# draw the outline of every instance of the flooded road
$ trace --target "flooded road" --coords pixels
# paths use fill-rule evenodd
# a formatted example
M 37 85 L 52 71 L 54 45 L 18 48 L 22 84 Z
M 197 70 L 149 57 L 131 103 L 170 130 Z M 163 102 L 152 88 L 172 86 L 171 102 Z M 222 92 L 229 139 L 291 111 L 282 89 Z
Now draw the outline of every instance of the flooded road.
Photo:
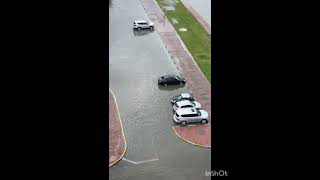
M 172 107 L 169 101 L 171 97 L 183 92 L 189 92 L 186 86 L 179 86 L 159 87 L 157 83 L 157 78 L 162 75 L 169 73 L 177 74 L 179 73 L 164 46 L 159 36 L 156 31 L 148 31 L 136 32 L 132 30 L 134 20 L 149 20 L 139 0 L 113 0 L 109 8 L 109 88 L 113 91 L 116 96 L 128 146 L 127 152 L 121 161 L 109 169 L 109 179 L 137 179 L 141 180 L 158 179 L 172 179 L 179 180 L 196 179 L 198 180 L 211 178 L 205 176 L 205 172 L 210 170 L 210 149 L 197 147 L 187 143 L 178 138 L 173 132 L 171 128 L 174 125 Z
M 193 8 L 204 18 L 207 23 L 211 26 L 211 0 L 187 0 L 185 1 L 189 1 Z

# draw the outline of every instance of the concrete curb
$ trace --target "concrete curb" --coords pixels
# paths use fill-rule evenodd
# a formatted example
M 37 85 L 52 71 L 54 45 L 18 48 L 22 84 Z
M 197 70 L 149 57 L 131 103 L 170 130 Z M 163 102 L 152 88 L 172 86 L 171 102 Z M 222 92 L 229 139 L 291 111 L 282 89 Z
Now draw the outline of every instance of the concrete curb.
M 174 133 L 181 139 L 193 145 L 206 148 L 211 148 L 211 146 L 203 145 L 191 142 L 192 141 L 187 140 L 179 135 L 176 131 L 174 127 L 172 127 Z
M 114 98 L 117 110 L 120 122 L 120 126 L 121 126 L 122 133 L 124 140 L 125 145 L 125 149 L 121 156 L 116 160 L 110 164 L 109 163 L 109 168 L 120 161 L 123 157 L 127 151 L 127 146 L 125 134 L 123 128 L 122 122 L 119 110 L 118 105 L 115 94 L 113 92 L 110 88 L 109 90 L 113 96 Z

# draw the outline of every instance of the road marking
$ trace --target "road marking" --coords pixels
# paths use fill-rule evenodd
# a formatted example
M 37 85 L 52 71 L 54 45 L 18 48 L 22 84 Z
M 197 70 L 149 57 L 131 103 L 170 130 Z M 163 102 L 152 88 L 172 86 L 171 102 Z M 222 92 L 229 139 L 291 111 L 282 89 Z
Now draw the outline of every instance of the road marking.
M 150 159 L 145 160 L 136 162 L 137 161 L 128 160 L 130 159 L 122 158 L 122 159 L 128 162 L 136 165 L 139 164 L 151 162 L 159 160 L 159 157 L 156 151 L 155 144 L 154 146 L 154 141 L 152 138 L 152 143 L 151 143 L 154 150 L 154 151 L 156 158 Z
M 108 90 L 112 93 L 112 94 L 114 98 L 115 102 L 117 108 L 120 121 L 120 123 L 124 139 L 125 145 L 125 149 L 124 153 L 120 156 L 120 158 L 115 161 L 111 164 L 109 164 L 109 168 L 110 167 L 117 163 L 117 162 L 121 160 L 121 159 L 133 164 L 139 164 L 151 162 L 159 160 L 159 158 L 155 148 L 153 138 L 152 140 L 152 144 L 155 154 L 157 158 L 150 159 L 136 162 L 137 161 L 133 161 L 122 157 L 125 155 L 125 154 L 127 150 L 127 144 L 124 132 L 124 128 L 123 127 L 121 118 L 118 106 L 117 100 L 115 95 L 111 89 Z
M 130 163 L 135 164 L 135 165 L 144 163 L 151 162 L 159 160 L 158 158 L 151 159 L 135 162 L 137 161 L 133 161 L 125 158 L 121 158 L 124 160 Z

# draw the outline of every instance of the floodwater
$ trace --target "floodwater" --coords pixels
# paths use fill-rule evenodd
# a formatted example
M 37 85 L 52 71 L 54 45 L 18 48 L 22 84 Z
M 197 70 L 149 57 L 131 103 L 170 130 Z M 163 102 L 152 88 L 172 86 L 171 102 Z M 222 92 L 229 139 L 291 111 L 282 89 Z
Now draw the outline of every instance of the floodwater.
M 207 23 L 211 26 L 211 0 L 186 0 L 189 1 L 193 8 L 204 18 Z
M 177 86 L 159 87 L 156 79 L 160 76 L 168 73 L 179 74 L 178 71 L 166 50 L 159 36 L 156 31 L 136 32 L 132 29 L 134 20 L 149 20 L 139 0 L 113 0 L 109 5 L 109 86 L 116 96 L 128 146 L 127 152 L 121 161 L 109 169 L 109 179 L 137 179 L 142 180 L 159 179 L 172 179 L 179 180 L 196 179 L 198 180 L 211 178 L 205 176 L 205 172 L 210 170 L 211 153 L 210 149 L 194 146 L 183 141 L 173 133 L 172 128 L 173 124 L 173 116 L 172 107 L 169 101 L 171 97 L 183 92 L 189 92 L 186 86 Z

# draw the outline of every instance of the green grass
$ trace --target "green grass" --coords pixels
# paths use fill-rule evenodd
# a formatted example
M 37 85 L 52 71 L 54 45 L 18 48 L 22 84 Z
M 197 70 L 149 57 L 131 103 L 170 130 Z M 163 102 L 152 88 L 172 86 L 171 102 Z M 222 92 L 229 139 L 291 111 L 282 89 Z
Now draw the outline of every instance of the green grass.
M 184 43 L 191 54 L 210 83 L 211 83 L 211 38 L 210 36 L 196 19 L 181 2 L 180 0 L 175 7 L 175 11 L 165 11 L 166 17 L 171 23 L 174 27 Z M 165 5 L 166 7 L 165 0 L 156 0 L 162 9 Z M 180 28 L 185 28 L 189 30 L 185 32 L 178 31 Z M 172 18 L 176 19 L 179 22 L 176 24 L 174 24 Z

